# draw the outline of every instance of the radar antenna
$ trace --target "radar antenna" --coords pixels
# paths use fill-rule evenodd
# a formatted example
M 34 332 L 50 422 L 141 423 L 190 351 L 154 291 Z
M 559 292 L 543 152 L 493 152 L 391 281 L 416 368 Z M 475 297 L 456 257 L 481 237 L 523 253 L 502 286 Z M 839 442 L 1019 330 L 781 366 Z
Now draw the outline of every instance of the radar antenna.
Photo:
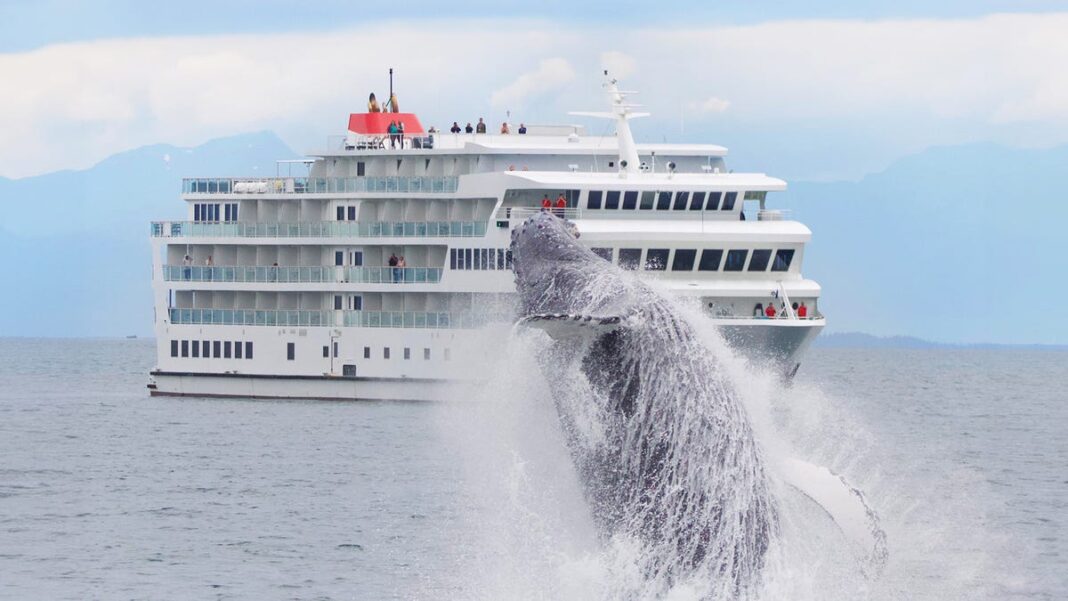
M 615 120 L 619 152 L 619 163 L 622 171 L 629 173 L 639 173 L 639 158 L 633 136 L 629 124 L 630 119 L 648 116 L 648 112 L 635 112 L 631 109 L 642 106 L 625 102 L 626 96 L 637 93 L 630 91 L 622 91 L 618 89 L 617 80 L 609 76 L 608 70 L 604 70 L 605 82 L 601 85 L 607 90 L 612 111 L 608 112 L 593 112 L 577 111 L 568 113 L 572 115 L 611 119 Z

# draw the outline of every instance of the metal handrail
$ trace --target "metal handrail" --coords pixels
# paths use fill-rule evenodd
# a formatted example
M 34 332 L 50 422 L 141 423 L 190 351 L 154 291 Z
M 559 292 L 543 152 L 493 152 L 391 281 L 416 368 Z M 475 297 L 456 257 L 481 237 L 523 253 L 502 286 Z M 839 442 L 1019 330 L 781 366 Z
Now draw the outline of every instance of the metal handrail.
M 182 178 L 182 194 L 327 194 L 362 193 L 455 193 L 458 187 L 458 176 L 358 176 L 345 178 L 301 177 L 277 177 L 195 178 Z
M 444 269 L 428 267 L 356 267 L 334 266 L 206 266 L 172 265 L 162 265 L 164 281 L 207 282 L 300 283 L 383 283 L 392 284 L 439 283 Z
M 211 222 L 180 221 L 160 221 L 151 223 L 151 236 L 156 237 L 248 237 L 265 238 L 280 237 L 291 238 L 338 237 L 481 237 L 486 235 L 487 223 L 480 221 L 381 221 L 371 222 L 349 221 L 301 222 Z
M 169 323 L 187 325 L 223 325 L 301 327 L 378 327 L 444 329 L 464 329 L 475 328 L 485 324 L 487 320 L 470 314 L 458 314 L 446 312 L 399 311 L 350 311 L 294 310 L 208 309 L 172 308 L 168 311 Z

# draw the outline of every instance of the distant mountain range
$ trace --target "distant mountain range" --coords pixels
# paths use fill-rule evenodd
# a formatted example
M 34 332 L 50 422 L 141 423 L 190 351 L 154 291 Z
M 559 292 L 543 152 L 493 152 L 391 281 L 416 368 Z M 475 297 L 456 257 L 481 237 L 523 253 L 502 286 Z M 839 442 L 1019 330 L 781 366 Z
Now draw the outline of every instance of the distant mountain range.
M 853 332 L 823 333 L 814 342 L 814 346 L 818 348 L 877 348 L 910 349 L 986 349 L 990 350 L 1011 349 L 1044 350 L 1068 351 L 1068 345 L 1006 344 L 993 344 L 989 343 L 975 344 L 953 344 L 941 343 L 908 336 L 897 336 L 881 337 L 868 334 Z
M 903 336 L 957 343 L 1068 344 L 1068 330 L 1062 315 L 1068 288 L 1064 246 L 1068 207 L 1060 180 L 1068 165 L 1068 147 L 1023 151 L 985 143 L 934 149 L 900 160 L 885 171 L 854 182 L 820 183 L 791 182 L 788 192 L 770 195 L 771 206 L 788 208 L 815 233 L 804 259 L 804 272 L 823 285 L 822 311 L 828 315 L 828 332 L 867 332 L 880 336 Z M 182 218 L 185 214 L 178 197 L 181 177 L 275 175 L 275 160 L 299 157 L 274 134 L 263 132 L 215 140 L 191 149 L 159 144 L 117 154 L 86 170 L 58 172 L 19 180 L 0 179 L 0 248 L 8 290 L 0 317 L 0 336 L 94 336 L 151 335 L 149 221 Z
M 115 155 L 86 170 L 58 172 L 15 180 L 0 178 L 0 256 L 4 257 L 5 291 L 0 320 L 0 336 L 99 336 L 152 335 L 151 257 L 148 222 L 161 219 L 183 219 L 186 213 L 179 198 L 181 178 L 196 176 L 275 175 L 275 160 L 298 157 L 273 133 L 262 132 L 214 140 L 191 149 L 157 144 Z

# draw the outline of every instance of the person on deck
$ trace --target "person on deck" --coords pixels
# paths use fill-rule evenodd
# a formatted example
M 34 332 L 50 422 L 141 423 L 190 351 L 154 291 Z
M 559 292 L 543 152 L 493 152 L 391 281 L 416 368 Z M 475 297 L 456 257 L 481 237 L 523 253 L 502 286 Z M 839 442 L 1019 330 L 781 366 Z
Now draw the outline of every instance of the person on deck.
M 397 265 L 398 267 L 398 259 L 395 254 L 391 254 L 388 263 L 390 274 L 390 281 L 394 283 L 397 279 L 398 273 Z
M 507 122 L 503 122 L 500 129 L 500 133 L 503 134 L 510 134 L 510 130 L 508 125 Z
M 798 306 L 797 313 L 798 317 L 803 319 L 807 317 L 807 308 L 804 302 L 801 302 L 799 308 Z
M 769 302 L 769 303 L 765 309 L 765 316 L 770 319 L 775 318 L 776 314 L 776 310 L 773 302 Z
M 404 125 L 403 121 L 398 121 L 397 130 L 399 146 L 402 150 L 404 147 Z
M 485 134 L 487 131 L 486 125 L 482 117 L 480 117 L 476 126 L 476 133 L 481 134 Z
M 469 122 L 468 122 L 465 128 L 465 133 L 469 134 L 474 133 L 474 129 L 471 123 Z
M 755 308 L 754 306 L 753 316 L 757 318 L 764 318 L 763 305 L 760 303 L 756 303 Z
M 547 194 L 545 194 L 541 202 L 542 209 L 545 210 L 551 209 L 552 205 L 552 202 Z
M 462 130 L 458 124 L 459 123 L 454 121 L 450 130 L 451 133 L 456 134 L 460 133 Z
M 398 272 L 398 276 L 395 280 L 399 282 L 404 281 L 405 274 L 405 270 L 407 266 L 406 261 L 402 254 L 397 261 L 397 267 L 395 271 Z
M 565 197 L 562 192 L 556 201 L 555 206 L 556 210 L 555 213 L 557 216 L 562 218 L 564 215 L 564 211 L 567 206 L 567 202 Z
M 391 121 L 387 129 L 387 131 L 390 141 L 391 148 L 396 148 L 396 144 L 398 136 L 398 127 L 396 121 Z
M 518 130 L 518 134 L 523 135 L 527 134 L 527 129 L 523 123 L 521 123 Z

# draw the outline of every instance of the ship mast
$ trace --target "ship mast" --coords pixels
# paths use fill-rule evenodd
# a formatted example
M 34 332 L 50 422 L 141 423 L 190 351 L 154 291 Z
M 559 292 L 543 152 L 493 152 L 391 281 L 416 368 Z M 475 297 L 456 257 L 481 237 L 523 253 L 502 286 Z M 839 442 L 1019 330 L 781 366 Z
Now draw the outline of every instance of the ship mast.
M 611 119 L 615 121 L 619 155 L 620 171 L 627 173 L 638 173 L 640 162 L 636 146 L 629 123 L 630 119 L 647 116 L 647 112 L 634 112 L 632 109 L 642 106 L 625 102 L 627 96 L 637 92 L 619 90 L 616 79 L 610 77 L 608 71 L 604 70 L 605 81 L 602 86 L 607 90 L 611 108 L 611 112 L 590 112 L 578 111 L 568 113 L 574 115 Z

